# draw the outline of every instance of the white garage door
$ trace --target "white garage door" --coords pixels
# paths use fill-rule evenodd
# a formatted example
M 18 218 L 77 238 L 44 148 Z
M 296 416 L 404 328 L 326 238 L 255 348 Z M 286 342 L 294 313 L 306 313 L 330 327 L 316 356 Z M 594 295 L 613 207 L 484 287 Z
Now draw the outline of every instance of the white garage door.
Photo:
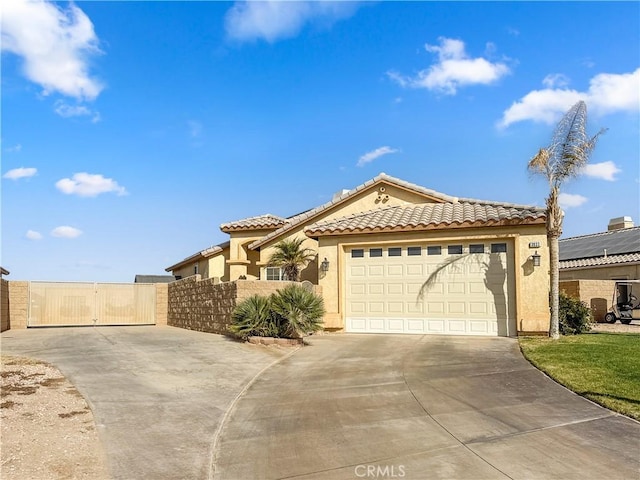
M 514 267 L 512 247 L 509 241 L 493 241 L 482 243 L 453 243 L 354 248 L 347 252 L 346 271 L 347 292 L 346 297 L 346 331 L 351 332 L 374 333 L 444 334 L 503 336 L 516 334 L 514 294 Z M 420 294 L 425 281 L 437 271 L 436 282 Z

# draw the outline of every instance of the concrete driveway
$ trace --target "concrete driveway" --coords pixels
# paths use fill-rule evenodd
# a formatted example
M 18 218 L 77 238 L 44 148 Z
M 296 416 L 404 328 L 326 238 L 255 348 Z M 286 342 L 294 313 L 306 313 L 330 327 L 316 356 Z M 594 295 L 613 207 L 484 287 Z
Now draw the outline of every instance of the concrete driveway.
M 313 336 L 310 346 L 296 351 L 240 344 L 219 336 L 166 327 L 110 327 L 94 328 L 36 329 L 2 333 L 2 353 L 33 356 L 56 364 L 90 402 L 114 479 L 248 479 L 271 478 L 337 479 L 380 478 L 433 479 L 556 478 L 638 478 L 640 474 L 640 424 L 599 407 L 563 389 L 528 364 L 520 354 L 515 339 L 425 336 L 339 335 Z
M 215 477 L 221 479 L 276 478 L 315 479 L 401 478 L 414 479 L 640 479 L 640 423 L 599 407 L 561 387 L 525 362 L 514 339 L 428 336 L 336 335 L 313 337 L 310 347 L 305 347 L 268 370 L 240 398 L 225 422 L 215 453 Z
M 241 344 L 221 336 L 168 327 L 146 327 L 50 328 L 3 332 L 1 337 L 3 354 L 31 356 L 55 364 L 75 385 L 91 406 L 112 477 L 119 480 L 207 479 L 210 475 L 213 441 L 226 411 L 243 388 L 263 369 L 291 351 Z

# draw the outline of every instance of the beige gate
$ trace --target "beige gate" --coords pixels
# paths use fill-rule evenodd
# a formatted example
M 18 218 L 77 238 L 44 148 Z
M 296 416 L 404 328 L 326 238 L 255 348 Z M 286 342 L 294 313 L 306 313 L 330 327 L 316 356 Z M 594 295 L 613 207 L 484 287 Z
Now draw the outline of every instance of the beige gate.
M 67 283 L 60 282 L 29 282 L 29 310 L 28 327 L 47 326 L 125 325 L 155 324 L 156 300 L 156 288 L 154 284 Z

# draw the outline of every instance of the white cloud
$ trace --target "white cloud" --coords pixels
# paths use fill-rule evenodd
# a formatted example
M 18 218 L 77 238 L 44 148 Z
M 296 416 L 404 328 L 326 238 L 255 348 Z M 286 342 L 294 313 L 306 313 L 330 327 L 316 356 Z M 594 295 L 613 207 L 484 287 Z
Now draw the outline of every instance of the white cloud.
M 34 240 L 35 241 L 40 240 L 43 238 L 41 233 L 32 230 L 28 230 L 25 235 L 26 238 L 30 240 Z
M 569 83 L 569 79 L 566 75 L 562 74 L 549 74 L 544 78 L 542 82 L 545 87 L 549 88 L 562 87 L 566 87 Z
M 57 101 L 55 104 L 55 112 L 62 117 L 67 118 L 72 117 L 87 116 L 91 116 L 92 123 L 98 123 L 101 119 L 100 113 L 91 109 L 84 105 L 70 105 L 62 101 Z
M 57 189 L 66 194 L 73 194 L 85 197 L 94 197 L 100 194 L 105 193 L 113 192 L 119 195 L 126 195 L 127 193 L 124 187 L 119 186 L 117 182 L 100 174 L 91 174 L 84 172 L 74 174 L 71 179 L 67 178 L 62 179 L 55 183 Z
M 558 197 L 558 202 L 562 209 L 567 209 L 580 206 L 589 200 L 583 196 L 578 194 L 574 194 L 560 193 Z
M 263 39 L 271 43 L 283 38 L 290 38 L 296 36 L 307 23 L 320 23 L 326 25 L 330 25 L 353 14 L 358 7 L 357 2 L 313 1 L 272 1 L 246 1 L 236 2 L 226 15 L 225 22 L 226 31 L 229 38 L 242 41 L 249 41 L 259 39 Z
M 26 167 L 20 167 L 7 171 L 3 176 L 3 178 L 14 180 L 17 180 L 21 178 L 28 178 L 33 176 L 37 173 L 37 169 L 32 167 L 24 168 Z
M 616 181 L 615 175 L 622 171 L 611 161 L 606 161 L 600 163 L 588 164 L 583 168 L 582 173 L 588 176 L 605 180 L 610 181 Z
M 384 155 L 391 154 L 399 152 L 399 150 L 387 146 L 383 146 L 378 148 L 363 155 L 359 159 L 357 163 L 357 167 L 361 167 Z
M 101 53 L 92 22 L 83 11 L 72 3 L 64 10 L 55 4 L 41 0 L 12 0 L 3 2 L 2 8 L 1 31 L 2 50 L 10 52 L 22 58 L 24 74 L 31 81 L 41 86 L 45 95 L 55 92 L 82 100 L 92 100 L 98 96 L 103 87 L 98 80 L 90 77 L 88 61 L 91 56 Z
M 388 76 L 402 87 L 423 88 L 440 92 L 449 95 L 455 95 L 458 88 L 470 85 L 486 85 L 494 83 L 504 76 L 510 73 L 509 67 L 503 63 L 494 63 L 482 57 L 470 58 L 466 52 L 464 43 L 462 40 L 439 37 L 440 45 L 425 45 L 425 50 L 438 55 L 438 62 L 427 69 L 421 71 L 414 77 L 404 76 L 396 72 L 387 72 Z M 487 44 L 487 48 L 490 52 L 495 48 L 493 44 Z
M 82 234 L 82 231 L 76 228 L 69 226 L 60 226 L 55 228 L 51 232 L 51 236 L 59 238 L 64 238 L 71 239 L 76 238 Z
M 580 100 L 585 101 L 592 112 L 599 115 L 617 112 L 637 112 L 640 108 L 640 67 L 633 72 L 622 74 L 614 74 L 602 73 L 593 77 L 586 92 L 563 88 L 549 87 L 549 76 L 545 77 L 545 83 L 549 88 L 531 91 L 518 101 L 513 103 L 504 113 L 498 126 L 504 128 L 514 123 L 527 120 L 552 124 L 558 120 L 573 104 Z

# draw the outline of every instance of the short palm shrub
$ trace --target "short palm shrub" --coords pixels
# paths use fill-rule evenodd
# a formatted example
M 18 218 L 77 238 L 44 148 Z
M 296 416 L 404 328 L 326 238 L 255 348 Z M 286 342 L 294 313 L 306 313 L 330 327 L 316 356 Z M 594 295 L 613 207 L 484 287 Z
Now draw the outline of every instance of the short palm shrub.
M 325 313 L 323 301 L 321 297 L 296 284 L 291 284 L 269 297 L 255 295 L 239 303 L 232 313 L 232 323 L 228 329 L 239 338 L 245 339 L 250 336 L 293 338 L 299 338 L 307 334 L 313 333 L 322 329 L 322 320 Z
M 250 336 L 278 336 L 279 328 L 277 324 L 277 320 L 272 314 L 269 298 L 257 295 L 254 295 L 239 303 L 234 310 L 232 314 L 232 323 L 228 329 L 237 336 L 244 339 Z
M 272 295 L 270 300 L 272 311 L 278 319 L 282 329 L 283 336 L 290 338 L 299 338 L 306 334 L 317 332 L 322 329 L 322 320 L 325 313 L 324 304 L 322 298 L 299 285 L 292 284 Z
M 593 320 L 592 313 L 588 305 L 578 299 L 568 296 L 564 292 L 560 292 L 559 299 L 559 321 L 560 333 L 563 335 L 572 335 L 585 333 L 591 330 Z

